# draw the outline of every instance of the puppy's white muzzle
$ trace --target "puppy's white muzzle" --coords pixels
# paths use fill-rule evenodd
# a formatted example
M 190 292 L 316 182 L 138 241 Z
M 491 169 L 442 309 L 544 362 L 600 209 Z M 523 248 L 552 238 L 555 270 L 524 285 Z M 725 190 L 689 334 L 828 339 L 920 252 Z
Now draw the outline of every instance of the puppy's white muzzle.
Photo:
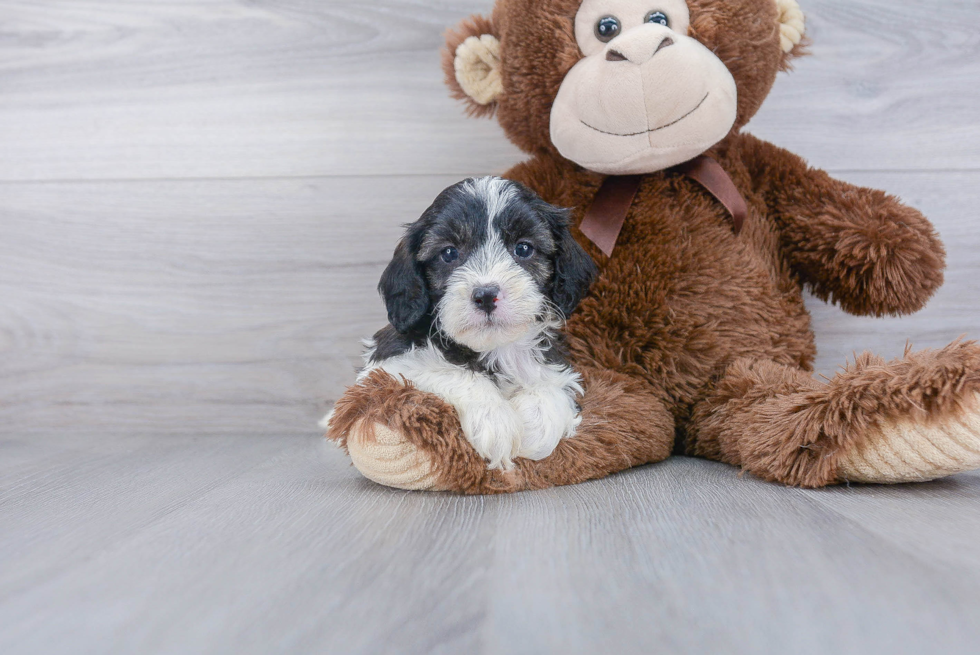
M 487 352 L 519 340 L 534 328 L 538 317 L 544 312 L 546 301 L 530 274 L 518 265 L 498 240 L 493 239 L 452 274 L 446 286 L 446 291 L 437 308 L 439 327 L 446 336 L 478 352 Z M 489 290 L 494 290 L 492 299 L 487 297 Z

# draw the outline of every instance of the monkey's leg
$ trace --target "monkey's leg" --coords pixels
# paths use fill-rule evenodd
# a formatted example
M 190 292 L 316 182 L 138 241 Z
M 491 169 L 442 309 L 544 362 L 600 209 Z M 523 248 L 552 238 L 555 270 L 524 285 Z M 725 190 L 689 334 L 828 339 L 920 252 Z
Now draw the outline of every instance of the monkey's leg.
M 405 385 L 379 370 L 351 389 L 338 402 L 329 424 L 327 436 L 346 448 L 359 472 L 382 485 L 405 489 L 451 491 L 468 494 L 504 493 L 572 484 L 603 477 L 634 466 L 659 461 L 669 456 L 674 442 L 674 420 L 664 403 L 645 382 L 607 371 L 581 370 L 587 392 L 581 400 L 583 420 L 573 438 L 562 440 L 553 454 L 540 462 L 517 458 L 511 471 L 491 470 L 463 436 L 455 410 L 439 398 Z
M 955 343 L 942 350 L 911 353 L 890 363 L 867 353 L 828 382 L 819 382 L 801 370 L 767 361 L 738 360 L 730 366 L 710 397 L 697 406 L 690 423 L 688 451 L 692 454 L 735 464 L 763 479 L 803 487 L 818 487 L 844 482 L 894 483 L 930 480 L 980 467 L 980 349 L 974 343 Z

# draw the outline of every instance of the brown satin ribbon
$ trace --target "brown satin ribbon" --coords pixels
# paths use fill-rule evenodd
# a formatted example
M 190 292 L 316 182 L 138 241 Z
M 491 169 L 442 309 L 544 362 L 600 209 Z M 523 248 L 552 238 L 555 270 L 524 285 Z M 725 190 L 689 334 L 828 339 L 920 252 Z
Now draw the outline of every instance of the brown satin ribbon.
M 589 209 L 579 227 L 583 234 L 608 256 L 611 256 L 631 205 L 639 188 L 642 176 L 632 175 L 630 176 L 610 176 L 605 179 Z
M 611 256 L 631 205 L 639 188 L 642 176 L 610 176 L 605 179 L 580 226 L 580 230 L 607 256 Z M 737 236 L 741 231 L 748 214 L 748 208 L 745 200 L 726 171 L 713 158 L 703 155 L 672 169 L 694 179 L 725 206 L 732 218 L 734 232 Z
M 738 236 L 742 230 L 748 214 L 748 205 L 729 175 L 715 159 L 704 154 L 690 161 L 675 167 L 676 170 L 686 175 L 699 183 L 721 203 L 728 211 L 732 217 L 734 232 Z

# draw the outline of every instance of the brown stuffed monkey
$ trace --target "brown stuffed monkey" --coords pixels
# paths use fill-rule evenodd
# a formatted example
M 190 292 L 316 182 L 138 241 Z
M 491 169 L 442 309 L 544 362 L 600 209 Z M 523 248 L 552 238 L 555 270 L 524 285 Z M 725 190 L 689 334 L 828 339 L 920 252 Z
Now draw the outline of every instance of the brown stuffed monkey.
M 928 219 L 882 192 L 836 181 L 793 154 L 740 131 L 759 109 L 776 78 L 803 49 L 804 19 L 795 0 L 498 0 L 491 18 L 473 17 L 448 33 L 444 62 L 449 87 L 474 116 L 496 116 L 509 138 L 532 157 L 506 173 L 554 204 L 574 208 L 575 236 L 600 266 L 601 275 L 566 327 L 573 362 L 586 381 L 579 432 L 543 461 L 517 460 L 511 471 L 491 470 L 465 440 L 454 412 L 445 402 L 377 371 L 339 400 L 328 430 L 365 476 L 391 487 L 471 493 L 508 492 L 583 482 L 682 452 L 735 465 L 762 479 L 809 488 L 851 481 L 886 483 L 927 480 L 980 467 L 980 347 L 964 341 L 890 362 L 866 353 L 829 381 L 817 381 L 811 373 L 815 350 L 803 289 L 858 315 L 903 315 L 919 310 L 943 282 L 944 249 Z

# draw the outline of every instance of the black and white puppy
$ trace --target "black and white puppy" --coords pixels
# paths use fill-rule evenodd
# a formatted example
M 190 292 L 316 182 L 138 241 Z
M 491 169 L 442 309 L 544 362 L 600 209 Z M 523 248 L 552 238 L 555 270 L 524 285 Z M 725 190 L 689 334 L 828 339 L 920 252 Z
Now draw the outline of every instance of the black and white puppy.
M 415 224 L 410 224 L 379 284 L 391 323 L 367 342 L 366 365 L 358 380 L 378 368 L 411 381 L 417 388 L 441 396 L 457 410 L 466 437 L 491 468 L 510 468 L 514 457 L 542 459 L 550 455 L 561 439 L 572 437 L 581 419 L 576 399 L 582 392 L 579 375 L 567 364 L 559 328 L 588 290 L 597 267 L 569 233 L 567 211 L 548 204 L 524 186 L 494 176 L 466 180 L 443 191 Z

